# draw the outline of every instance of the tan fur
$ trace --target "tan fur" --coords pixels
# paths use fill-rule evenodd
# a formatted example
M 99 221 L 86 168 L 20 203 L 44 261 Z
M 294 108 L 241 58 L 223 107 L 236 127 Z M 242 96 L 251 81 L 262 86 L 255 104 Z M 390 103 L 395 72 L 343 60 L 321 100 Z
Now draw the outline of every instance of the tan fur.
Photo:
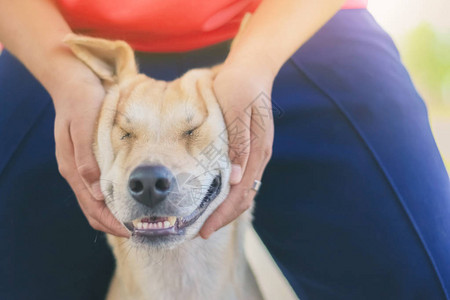
M 132 50 L 127 44 L 121 41 L 111 41 L 74 35 L 69 35 L 65 40 L 74 53 L 103 80 L 107 94 L 99 117 L 94 149 L 101 171 L 101 185 L 109 208 L 119 221 L 126 222 L 148 212 L 143 213 L 127 193 L 127 182 L 131 171 L 139 165 L 151 163 L 163 164 L 175 173 L 186 173 L 195 175 L 192 182 L 200 187 L 211 179 L 210 171 L 221 172 L 223 186 L 220 193 L 196 222 L 187 228 L 185 234 L 157 245 L 147 243 L 135 238 L 126 239 L 108 235 L 108 239 L 117 261 L 116 271 L 109 290 L 108 299 L 132 300 L 145 299 L 246 299 L 261 299 L 262 297 L 244 256 L 243 239 L 245 229 L 251 225 L 251 215 L 247 213 L 217 232 L 207 241 L 196 236 L 205 220 L 226 197 L 229 190 L 228 182 L 230 171 L 225 123 L 212 88 L 212 82 L 217 68 L 192 70 L 173 82 L 158 81 L 138 73 Z M 212 145 L 218 149 L 223 158 L 206 172 L 199 164 L 204 149 Z M 202 198 L 194 197 L 194 202 L 172 209 L 182 217 L 192 212 Z M 196 127 L 195 133 L 191 136 L 185 133 Z

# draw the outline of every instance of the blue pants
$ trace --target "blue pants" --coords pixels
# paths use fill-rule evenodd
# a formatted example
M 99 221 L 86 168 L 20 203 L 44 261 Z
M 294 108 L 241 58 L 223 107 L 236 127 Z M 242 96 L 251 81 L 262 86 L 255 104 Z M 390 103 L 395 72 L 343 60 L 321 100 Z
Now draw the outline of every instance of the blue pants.
M 424 299 L 431 300 L 450 299 L 450 182 L 429 127 L 426 108 L 413 86 L 391 40 L 366 10 L 340 11 L 284 65 L 275 81 L 272 98 L 276 107 L 274 155 L 264 175 L 262 189 L 256 200 L 255 227 L 282 270 L 302 300 L 353 299 Z M 0 58 L 0 299 L 101 299 L 104 295 L 115 264 L 106 244 L 104 235 L 91 229 L 81 212 L 72 191 L 58 173 L 54 152 L 53 124 L 54 110 L 48 94 L 15 58 L 5 51 Z M 183 54 L 136 54 L 142 71 L 156 78 L 170 80 L 195 67 L 207 66 L 223 61 L 227 54 L 227 43 Z

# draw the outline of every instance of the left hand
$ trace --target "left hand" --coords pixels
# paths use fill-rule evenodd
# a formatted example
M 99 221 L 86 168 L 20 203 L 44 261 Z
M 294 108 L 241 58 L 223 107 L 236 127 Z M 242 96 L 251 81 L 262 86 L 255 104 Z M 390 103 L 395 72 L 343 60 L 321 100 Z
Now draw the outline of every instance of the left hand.
M 214 81 L 214 90 L 222 110 L 228 131 L 229 147 L 229 155 L 232 165 L 232 169 L 230 179 L 231 189 L 227 198 L 212 214 L 204 224 L 199 234 L 202 238 L 207 239 L 213 233 L 235 219 L 252 206 L 256 192 L 251 189 L 255 180 L 261 180 L 263 172 L 272 154 L 272 150 L 274 130 L 271 101 L 270 97 L 274 78 L 274 73 L 264 69 L 264 64 L 248 65 L 228 63 L 223 64 Z

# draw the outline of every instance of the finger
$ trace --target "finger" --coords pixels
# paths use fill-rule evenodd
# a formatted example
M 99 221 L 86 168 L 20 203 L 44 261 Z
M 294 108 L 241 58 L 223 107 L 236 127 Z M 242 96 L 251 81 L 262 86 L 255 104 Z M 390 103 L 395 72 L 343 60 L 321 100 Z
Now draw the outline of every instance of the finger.
M 71 187 L 73 189 L 82 210 L 90 224 L 94 229 L 109 233 L 118 236 L 126 237 L 130 234 L 125 227 L 118 221 L 114 217 L 103 201 L 95 201 L 87 189 L 76 169 L 74 158 L 74 152 L 68 131 L 69 126 L 66 124 L 55 124 L 56 153 L 60 171 Z
M 77 124 L 72 123 L 70 128 L 71 138 L 73 142 L 76 169 L 80 175 L 82 180 L 93 197 L 98 200 L 103 200 L 104 197 L 101 191 L 99 179 L 100 177 L 100 171 L 92 149 L 94 137 L 93 135 L 95 127 L 95 117 L 91 116 L 77 122 Z
M 257 129 L 252 120 L 252 132 L 257 132 L 261 134 L 261 138 L 256 138 L 252 140 L 251 146 L 251 150 L 247 166 L 242 180 L 239 184 L 232 187 L 227 198 L 213 213 L 207 220 L 200 231 L 200 235 L 206 239 L 214 232 L 226 225 L 241 215 L 245 211 L 252 206 L 253 201 L 256 191 L 251 189 L 255 180 L 260 180 L 267 164 L 271 156 L 273 139 L 273 123 L 270 121 L 266 127 Z
M 242 110 L 235 108 L 236 109 L 231 109 L 224 113 L 224 117 L 227 128 L 229 147 L 229 155 L 232 166 L 230 178 L 230 184 L 234 185 L 239 183 L 245 170 L 249 155 L 251 138 L 250 131 L 250 116 L 248 115 Z
M 242 181 L 237 185 L 232 186 L 229 194 L 227 198 L 211 215 L 205 222 L 200 231 L 200 236 L 205 239 L 209 239 L 210 235 L 219 229 L 228 224 L 240 216 L 244 212 L 251 207 L 253 198 L 257 192 L 251 189 L 254 179 L 256 179 L 260 180 L 261 176 L 261 169 L 257 162 L 255 167 L 253 155 L 250 155 L 248 165 Z M 247 174 L 254 174 L 251 176 L 253 179 L 251 181 L 247 179 L 250 178 Z
M 111 212 L 104 202 L 96 201 L 92 198 L 87 206 L 85 201 L 80 201 L 80 206 L 84 213 L 87 217 L 89 223 L 94 229 L 102 231 L 116 236 L 125 237 L 129 237 L 130 235 L 129 231 L 125 228 L 123 224 L 118 221 Z M 77 198 L 91 197 L 87 190 L 84 195 L 80 194 L 76 194 Z
M 71 177 L 70 181 L 81 208 L 88 220 L 90 225 L 95 229 L 118 236 L 124 237 L 128 237 L 129 233 L 122 223 L 117 220 L 106 205 L 104 201 L 95 201 L 95 200 L 87 189 L 79 174 L 75 170 Z
M 55 120 L 55 152 L 58 164 L 59 171 L 62 176 L 70 183 L 68 179 L 73 172 L 74 158 L 73 144 L 70 138 L 69 127 L 69 122 Z

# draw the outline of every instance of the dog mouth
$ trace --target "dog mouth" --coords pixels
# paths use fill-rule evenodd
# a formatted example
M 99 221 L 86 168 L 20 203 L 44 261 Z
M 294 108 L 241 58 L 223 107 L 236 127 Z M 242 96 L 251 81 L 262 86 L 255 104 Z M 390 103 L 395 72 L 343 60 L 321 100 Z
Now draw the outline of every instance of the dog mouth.
M 142 217 L 123 224 L 132 232 L 132 236 L 149 237 L 176 235 L 181 235 L 185 233 L 185 229 L 197 221 L 207 208 L 212 201 L 218 196 L 221 190 L 222 182 L 221 174 L 215 176 L 208 188 L 206 193 L 200 204 L 192 213 L 187 216 L 154 216 Z

